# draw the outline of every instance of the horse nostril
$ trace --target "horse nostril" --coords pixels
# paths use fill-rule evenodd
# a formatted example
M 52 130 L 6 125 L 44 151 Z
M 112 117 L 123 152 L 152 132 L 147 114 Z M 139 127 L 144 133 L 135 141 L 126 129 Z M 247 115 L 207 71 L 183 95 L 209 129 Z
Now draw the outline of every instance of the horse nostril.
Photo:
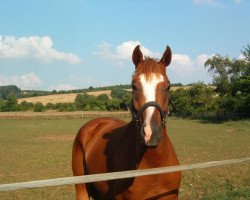
M 150 140 L 153 133 L 150 125 L 146 124 L 145 124 L 143 128 L 144 132 L 144 138 L 146 142 Z
M 145 131 L 144 127 L 145 128 L 147 124 L 144 122 L 142 125 L 142 130 L 144 137 L 146 135 Z
M 145 129 L 144 128 L 146 127 L 146 123 L 144 122 L 141 127 L 140 129 L 141 135 L 142 137 L 143 135 L 143 140 L 146 135 Z

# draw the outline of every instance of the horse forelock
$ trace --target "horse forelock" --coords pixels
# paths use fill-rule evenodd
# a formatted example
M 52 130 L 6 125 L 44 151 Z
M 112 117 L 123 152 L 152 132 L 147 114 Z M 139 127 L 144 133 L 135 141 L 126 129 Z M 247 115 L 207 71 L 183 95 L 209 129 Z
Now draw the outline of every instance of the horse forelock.
M 164 76 L 166 75 L 166 71 L 164 65 L 161 64 L 157 59 L 146 57 L 137 67 L 133 76 L 133 80 L 134 79 L 138 77 L 143 74 L 148 82 L 149 81 L 153 78 L 153 76 L 157 76 L 159 78 L 161 75 Z

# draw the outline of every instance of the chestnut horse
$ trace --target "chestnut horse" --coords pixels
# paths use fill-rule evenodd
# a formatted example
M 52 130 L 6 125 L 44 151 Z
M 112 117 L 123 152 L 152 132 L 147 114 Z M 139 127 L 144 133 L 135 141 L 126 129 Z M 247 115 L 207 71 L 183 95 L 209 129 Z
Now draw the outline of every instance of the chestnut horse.
M 72 164 L 73 174 L 76 176 L 129 170 L 153 168 L 179 165 L 177 157 L 171 142 L 166 132 L 165 124 L 168 113 L 168 105 L 171 100 L 169 94 L 170 82 L 166 74 L 166 67 L 170 64 L 172 55 L 170 48 L 168 46 L 160 61 L 150 58 L 143 59 L 143 55 L 138 44 L 133 52 L 132 59 L 135 66 L 135 71 L 132 78 L 132 95 L 131 110 L 133 118 L 129 123 L 118 119 L 108 118 L 104 117 L 91 120 L 81 127 L 76 137 L 73 145 L 72 160 Z M 178 199 L 178 193 L 181 177 L 181 172 L 155 175 L 99 182 L 88 184 L 76 184 L 76 194 L 78 200 L 85 200 L 91 197 L 94 199 L 117 199 L 121 200 L 126 199 L 130 200 L 157 199 Z

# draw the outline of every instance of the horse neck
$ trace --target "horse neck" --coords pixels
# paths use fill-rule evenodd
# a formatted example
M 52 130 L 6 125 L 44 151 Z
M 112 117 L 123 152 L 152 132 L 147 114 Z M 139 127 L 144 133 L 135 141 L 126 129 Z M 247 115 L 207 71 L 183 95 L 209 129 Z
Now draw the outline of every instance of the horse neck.
M 133 119 L 129 124 L 127 131 L 127 138 L 130 142 L 130 147 L 133 151 L 134 155 L 136 155 L 139 160 L 144 153 L 146 148 L 145 147 L 142 143 L 140 139 L 140 134 L 136 123 Z

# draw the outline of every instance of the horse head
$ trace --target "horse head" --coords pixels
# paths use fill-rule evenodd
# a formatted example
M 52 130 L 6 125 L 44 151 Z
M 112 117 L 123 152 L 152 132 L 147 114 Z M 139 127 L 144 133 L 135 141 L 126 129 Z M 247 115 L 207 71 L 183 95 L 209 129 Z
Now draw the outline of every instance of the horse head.
M 135 71 L 132 78 L 132 96 L 131 110 L 139 131 L 141 140 L 147 147 L 156 147 L 160 144 L 163 132 L 163 129 L 165 129 L 165 124 L 168 113 L 168 106 L 170 98 L 169 92 L 170 86 L 170 82 L 167 76 L 166 71 L 166 67 L 170 64 L 172 55 L 171 50 L 168 45 L 160 61 L 156 59 L 145 57 L 147 58 L 143 59 L 143 55 L 138 44 L 135 48 L 133 52 L 132 59 L 135 66 Z

